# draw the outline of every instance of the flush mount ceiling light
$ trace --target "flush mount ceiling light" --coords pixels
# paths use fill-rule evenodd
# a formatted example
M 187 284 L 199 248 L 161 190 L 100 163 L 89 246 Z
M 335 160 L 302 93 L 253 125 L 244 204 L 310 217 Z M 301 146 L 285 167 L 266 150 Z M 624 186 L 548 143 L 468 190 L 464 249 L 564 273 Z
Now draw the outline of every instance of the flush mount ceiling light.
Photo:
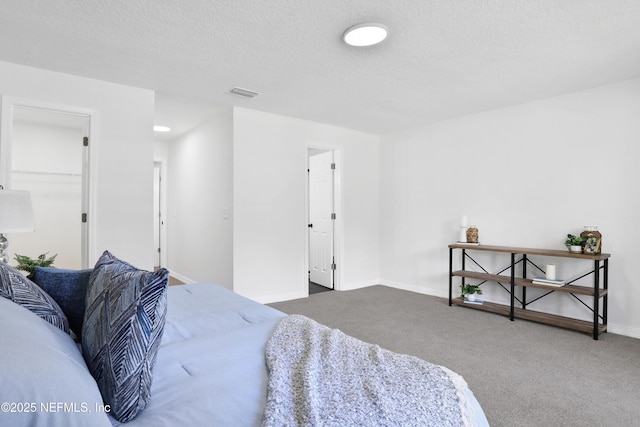
M 168 132 L 172 129 L 166 126 L 162 126 L 156 125 L 153 127 L 154 131 L 159 132 Z
M 349 28 L 344 32 L 343 37 L 344 42 L 350 45 L 359 47 L 375 45 L 385 40 L 388 34 L 388 30 L 386 26 L 378 23 L 364 23 L 355 25 Z

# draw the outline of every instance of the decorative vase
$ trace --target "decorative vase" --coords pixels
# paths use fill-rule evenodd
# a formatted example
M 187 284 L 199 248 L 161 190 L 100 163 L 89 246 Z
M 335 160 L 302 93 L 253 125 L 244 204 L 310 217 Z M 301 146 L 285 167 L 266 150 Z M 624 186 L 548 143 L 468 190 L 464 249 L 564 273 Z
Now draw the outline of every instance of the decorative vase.
M 476 301 L 476 294 L 467 294 L 466 297 L 467 300 L 470 301 Z
M 568 247 L 570 252 L 575 253 L 582 253 L 582 246 L 578 245 L 571 245 L 569 246 Z
M 472 225 L 472 226 L 468 228 L 466 234 L 468 244 L 469 243 L 478 243 L 479 235 L 478 228 L 474 225 Z

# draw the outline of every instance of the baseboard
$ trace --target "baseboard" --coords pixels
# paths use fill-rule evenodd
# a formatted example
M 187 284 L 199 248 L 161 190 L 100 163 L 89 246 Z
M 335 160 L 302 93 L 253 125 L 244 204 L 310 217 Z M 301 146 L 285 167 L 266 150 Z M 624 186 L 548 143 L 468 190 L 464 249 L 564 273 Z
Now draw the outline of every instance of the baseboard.
M 344 291 L 353 290 L 376 285 L 382 285 L 408 291 L 445 298 L 448 298 L 448 290 L 444 291 L 437 289 L 424 287 L 406 283 L 393 281 L 376 279 L 374 280 L 352 283 L 344 285 L 338 290 Z
M 622 325 L 618 325 L 609 323 L 607 325 L 607 331 L 614 334 L 622 335 L 634 338 L 640 339 L 640 329 L 626 326 Z
M 373 279 L 375 280 L 370 280 L 366 281 L 358 282 L 353 283 L 341 284 L 340 288 L 336 288 L 336 290 L 341 291 L 346 291 L 358 289 L 376 285 L 381 284 L 381 281 L 378 279 Z
M 301 291 L 279 294 L 275 294 L 258 297 L 249 297 L 253 300 L 263 304 L 267 304 L 309 297 L 308 290 L 306 291 Z M 366 281 L 344 284 L 339 288 L 336 287 L 336 291 L 348 291 L 368 287 L 381 284 L 379 279 L 375 279 Z
M 170 275 L 170 276 L 186 284 L 192 284 L 197 282 L 193 280 L 192 280 L 187 277 L 180 274 L 174 271 L 170 270 L 169 269 Z
M 301 291 L 295 292 L 279 294 L 268 295 L 256 297 L 250 296 L 252 297 L 246 296 L 249 298 L 259 303 L 263 304 L 267 304 L 291 300 L 304 298 L 308 297 L 308 292 Z
M 401 282 L 397 282 L 393 281 L 384 280 L 380 282 L 383 285 L 395 288 L 414 292 L 443 298 L 449 298 L 448 290 L 443 291 L 443 290 L 425 287 L 415 285 Z

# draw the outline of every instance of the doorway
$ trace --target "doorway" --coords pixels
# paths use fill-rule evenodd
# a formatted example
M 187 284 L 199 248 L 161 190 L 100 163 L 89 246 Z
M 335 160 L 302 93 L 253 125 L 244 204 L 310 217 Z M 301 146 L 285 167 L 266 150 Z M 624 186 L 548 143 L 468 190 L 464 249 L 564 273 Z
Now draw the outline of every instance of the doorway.
M 56 257 L 54 265 L 71 269 L 87 268 L 89 247 L 88 238 L 88 208 L 89 190 L 88 179 L 89 157 L 88 151 L 90 119 L 89 115 L 18 105 L 2 106 L 10 109 L 8 138 L 3 138 L 3 153 L 5 157 L 2 163 L 5 186 L 11 189 L 29 191 L 31 195 L 36 232 L 15 234 L 11 238 L 11 255 L 19 254 L 34 258 L 44 253 Z M 7 117 L 3 109 L 3 118 Z
M 337 265 L 335 259 L 335 222 L 336 218 L 335 205 L 335 171 L 336 165 L 333 150 L 315 149 L 310 148 L 308 152 L 308 203 L 309 207 L 308 238 L 309 246 L 308 250 L 309 258 L 309 294 L 315 293 L 326 290 L 333 290 L 335 286 L 335 274 Z
M 165 228 L 165 222 L 164 218 L 165 206 L 164 171 L 164 165 L 163 161 L 154 161 L 154 188 L 153 192 L 154 204 L 153 216 L 154 240 L 154 268 L 166 267 L 167 263 Z

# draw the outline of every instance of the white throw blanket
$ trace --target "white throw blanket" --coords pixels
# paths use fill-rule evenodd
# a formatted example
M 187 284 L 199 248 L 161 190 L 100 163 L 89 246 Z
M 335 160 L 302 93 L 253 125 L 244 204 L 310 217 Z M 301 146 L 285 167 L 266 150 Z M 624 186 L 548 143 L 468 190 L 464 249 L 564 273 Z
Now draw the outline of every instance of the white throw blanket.
M 467 385 L 460 376 L 443 367 L 432 364 L 413 356 L 398 354 L 361 341 L 300 315 L 291 315 L 282 320 L 267 344 L 266 357 L 269 374 L 267 402 L 263 422 L 264 427 L 303 426 L 467 426 L 472 425 L 470 411 L 465 392 Z

